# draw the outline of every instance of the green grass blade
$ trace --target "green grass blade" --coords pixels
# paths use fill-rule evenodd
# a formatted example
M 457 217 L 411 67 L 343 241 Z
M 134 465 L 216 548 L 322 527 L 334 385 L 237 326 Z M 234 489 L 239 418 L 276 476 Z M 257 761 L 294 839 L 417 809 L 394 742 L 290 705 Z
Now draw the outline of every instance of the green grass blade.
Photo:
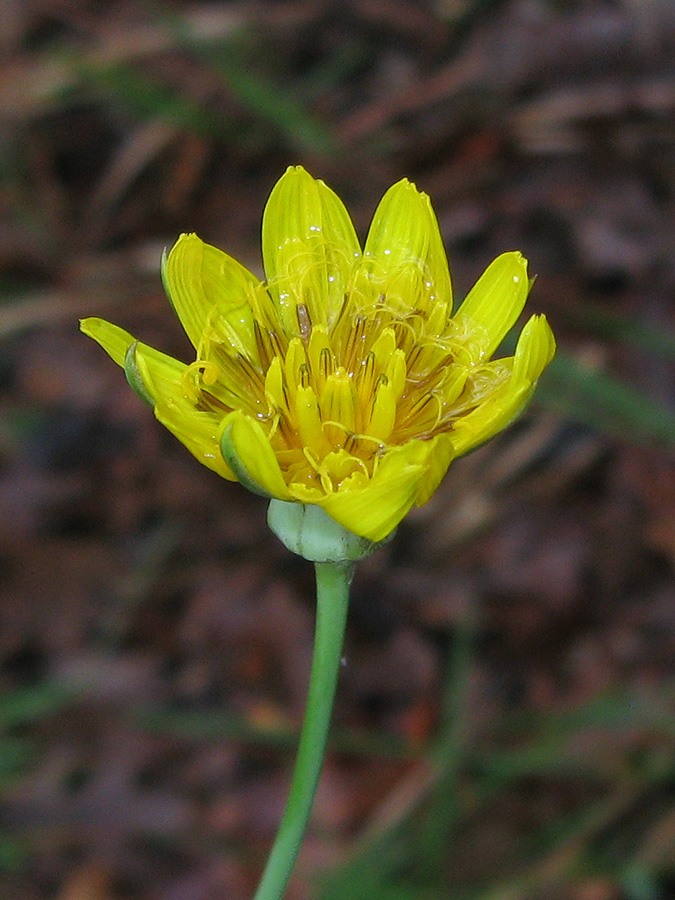
M 589 368 L 562 351 L 559 351 L 541 379 L 536 392 L 537 401 L 561 414 L 583 423 L 597 430 L 633 443 L 652 443 L 669 447 L 675 446 L 675 412 L 656 400 L 652 399 L 615 377 Z

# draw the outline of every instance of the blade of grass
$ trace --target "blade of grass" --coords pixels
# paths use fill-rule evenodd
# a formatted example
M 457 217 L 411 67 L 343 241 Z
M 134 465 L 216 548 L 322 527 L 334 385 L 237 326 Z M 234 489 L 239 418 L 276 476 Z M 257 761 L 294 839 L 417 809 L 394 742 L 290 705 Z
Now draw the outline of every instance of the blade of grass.
M 375 900 L 378 896 L 390 900 L 396 893 L 397 872 L 406 866 L 410 855 L 409 847 L 398 835 L 387 832 L 379 836 L 350 857 L 348 861 L 331 872 L 328 878 L 323 879 L 318 892 L 318 900 L 343 900 L 348 897 L 352 900 Z M 404 900 L 409 900 L 411 894 L 407 891 L 403 891 L 399 882 L 397 895 Z
M 71 688 L 67 688 L 55 683 L 50 682 L 40 685 L 16 689 L 6 693 L 0 698 L 0 731 L 5 731 L 18 726 L 29 724 L 59 711 L 70 704 L 76 696 L 76 692 Z
M 210 712 L 194 713 L 171 710 L 141 709 L 134 711 L 134 717 L 140 726 L 151 731 L 185 737 L 189 739 L 203 741 L 219 741 L 226 740 L 253 746 L 262 746 L 291 751 L 297 744 L 298 729 L 281 725 L 263 727 L 241 716 L 230 715 L 216 711 Z M 417 753 L 397 737 L 388 734 L 347 732 L 336 727 L 331 732 L 329 743 L 331 751 L 354 755 L 396 760 L 413 758 Z
M 549 831 L 550 837 L 544 834 L 545 848 L 515 877 L 472 895 L 472 900 L 530 900 L 547 895 L 553 888 L 560 887 L 567 880 L 584 868 L 583 861 L 594 838 L 633 806 L 639 796 L 640 788 L 638 784 L 622 784 L 606 797 L 590 804 L 566 822 L 557 822 Z
M 0 790 L 4 791 L 12 788 L 19 783 L 25 774 L 26 768 L 36 757 L 35 749 L 24 739 L 3 737 L 0 746 Z
M 661 330 L 630 317 L 612 313 L 589 304 L 584 304 L 565 310 L 563 314 L 565 321 L 601 338 L 629 344 L 653 355 L 659 356 L 671 361 L 675 361 L 675 334 L 666 330 Z
M 458 886 L 452 895 L 472 900 L 524 900 L 538 896 L 538 891 L 560 883 L 581 868 L 593 838 L 611 822 L 616 821 L 644 790 L 649 790 L 654 783 L 668 784 L 672 774 L 662 769 L 654 773 L 647 757 L 642 768 L 633 766 L 629 785 L 624 777 L 611 792 L 617 771 L 627 774 L 619 759 L 609 760 L 609 769 L 585 767 L 574 742 L 584 730 L 598 728 L 623 734 L 634 731 L 640 746 L 646 733 L 662 743 L 672 736 L 675 720 L 671 710 L 671 688 L 650 695 L 614 691 L 593 699 L 577 709 L 562 714 L 557 712 L 536 721 L 520 714 L 506 723 L 506 736 L 532 736 L 524 749 L 481 755 L 464 751 L 464 758 L 450 757 L 450 773 L 445 786 L 452 790 L 459 771 L 473 772 L 471 801 L 459 808 L 451 796 L 453 806 L 447 819 L 439 810 L 440 828 L 431 832 L 432 853 L 447 851 L 449 842 L 433 845 L 440 835 L 450 839 L 453 825 L 456 829 L 469 817 L 475 818 L 488 804 L 498 810 L 501 797 L 522 779 L 533 776 L 558 777 L 561 772 L 596 789 L 610 781 L 609 794 L 541 832 L 538 847 L 523 848 L 531 860 L 516 877 L 479 890 Z M 408 900 L 447 896 L 447 884 L 443 885 L 441 865 L 431 865 L 424 874 L 415 863 L 429 851 L 423 846 L 429 831 L 415 827 L 414 817 L 420 804 L 408 808 L 406 818 L 396 820 L 390 829 L 380 831 L 354 852 L 350 859 L 327 879 L 320 894 L 321 900 L 334 900 L 347 896 L 360 900 L 401 896 Z M 466 644 L 458 646 L 459 656 L 454 655 L 445 715 L 451 714 L 461 695 L 456 673 L 471 663 Z M 447 723 L 462 733 L 457 719 L 449 718 Z M 616 865 L 607 860 L 602 871 L 616 870 Z M 411 879 L 410 885 L 401 884 L 402 874 L 407 872 Z M 630 748 L 624 747 L 618 751 L 623 759 Z
M 291 92 L 273 83 L 261 74 L 248 68 L 232 46 L 220 52 L 201 51 L 200 55 L 207 60 L 212 68 L 224 77 L 230 89 L 239 101 L 252 113 L 282 134 L 291 146 L 299 150 L 329 155 L 336 152 L 337 145 L 330 131 L 307 111 Z
M 675 446 L 675 413 L 617 378 L 602 372 L 595 371 L 583 365 L 562 351 L 559 351 L 542 378 L 537 391 L 537 401 L 545 406 L 605 433 L 635 443 L 650 442 L 667 446 Z
M 503 735 L 516 741 L 521 734 L 529 737 L 525 745 L 511 750 L 493 750 L 488 753 L 472 756 L 471 763 L 475 770 L 485 776 L 495 789 L 514 780 L 534 774 L 547 775 L 564 772 L 579 778 L 606 777 L 606 766 L 611 770 L 616 762 L 602 753 L 593 757 L 593 742 L 588 742 L 588 752 L 582 757 L 575 749 L 579 736 L 585 732 L 601 732 L 605 734 L 635 734 L 640 741 L 642 735 L 648 734 L 652 742 L 671 742 L 675 734 L 675 715 L 672 711 L 673 689 L 668 686 L 654 694 L 611 691 L 595 697 L 577 709 L 553 713 L 535 721 L 530 716 L 517 716 L 504 724 Z M 645 779 L 650 778 L 648 771 L 641 773 Z M 654 777 L 660 777 L 656 771 Z
M 188 20 L 180 16 L 165 15 L 164 20 L 182 46 L 207 64 L 212 70 L 222 76 L 231 92 L 243 106 L 263 122 L 275 129 L 295 149 L 329 155 L 337 151 L 337 144 L 330 130 L 305 108 L 293 88 L 276 83 L 262 72 L 261 67 L 247 59 L 242 49 L 243 30 L 223 41 L 205 42 L 196 40 L 194 31 Z
M 93 91 L 103 92 L 110 98 L 125 105 L 131 114 L 142 119 L 158 119 L 202 135 L 221 138 L 233 135 L 234 128 L 225 117 L 218 115 L 185 96 L 169 85 L 149 77 L 126 62 L 97 68 L 83 66 L 78 81 L 70 88 L 78 98 L 84 89 L 88 94 Z
M 449 658 L 440 728 L 432 756 L 439 769 L 439 777 L 429 802 L 429 806 L 418 838 L 421 864 L 424 872 L 440 873 L 443 868 L 443 862 L 461 813 L 459 798 L 459 777 L 466 760 L 466 717 L 470 676 L 473 663 L 476 628 L 474 619 L 476 611 L 472 610 L 465 620 L 457 628 L 453 636 Z
M 406 805 L 405 818 L 395 817 L 386 828 L 369 837 L 343 867 L 332 874 L 320 895 L 322 900 L 334 900 L 348 896 L 355 900 L 400 897 L 404 900 L 435 897 L 442 881 L 443 861 L 462 812 L 458 799 L 458 783 L 467 752 L 465 736 L 467 697 L 474 650 L 475 622 L 473 616 L 455 630 L 451 644 L 439 734 L 430 753 L 436 773 L 418 782 L 414 803 Z M 412 814 L 427 796 L 433 784 L 434 788 L 420 824 L 412 819 Z M 407 886 L 397 883 L 396 872 L 402 869 L 409 870 L 415 881 Z
M 628 867 L 621 879 L 621 884 L 626 900 L 661 900 L 663 893 L 657 878 L 654 873 L 638 868 L 632 867 Z
M 8 67 L 0 82 L 0 105 L 5 116 L 11 120 L 22 120 L 62 107 L 64 98 L 72 98 L 84 75 L 126 63 L 130 64 L 172 51 L 176 48 L 176 38 L 166 26 L 167 11 L 158 6 L 155 20 L 134 29 L 133 34 L 124 28 L 115 39 L 101 40 L 95 48 L 84 50 L 56 41 L 35 54 L 28 53 L 18 61 L 16 66 Z M 240 29 L 246 19 L 245 13 L 228 7 L 217 10 L 213 7 L 188 9 L 183 14 L 195 42 L 211 42 L 215 40 L 225 40 Z
M 26 864 L 30 856 L 30 849 L 27 843 L 19 839 L 6 834 L 0 833 L 0 871 L 7 873 L 18 873 Z

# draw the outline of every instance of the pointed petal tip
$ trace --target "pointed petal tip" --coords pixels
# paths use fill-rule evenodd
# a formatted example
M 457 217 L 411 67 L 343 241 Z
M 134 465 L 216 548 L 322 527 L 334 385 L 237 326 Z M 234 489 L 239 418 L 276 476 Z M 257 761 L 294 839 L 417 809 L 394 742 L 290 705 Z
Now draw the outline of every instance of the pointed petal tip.
M 314 178 L 302 165 L 290 165 L 276 182 L 273 189 L 286 182 L 292 180 L 308 180 L 312 182 L 320 181 Z
M 88 317 L 80 320 L 80 331 L 98 343 L 118 365 L 123 367 L 125 355 L 130 344 L 134 342 L 134 338 L 130 333 L 116 325 L 98 317 Z
M 385 192 L 384 196 L 395 197 L 398 195 L 406 195 L 410 198 L 414 198 L 422 200 L 424 199 L 428 200 L 429 198 L 427 194 L 419 189 L 416 184 L 406 177 L 403 177 L 388 188 Z
M 516 350 L 514 366 L 514 372 L 520 372 L 526 378 L 533 382 L 537 380 L 554 357 L 556 350 L 556 341 L 552 330 L 545 315 L 541 314 L 534 314 L 528 321 L 521 332 Z
M 528 263 L 527 259 L 520 250 L 512 250 L 510 251 L 506 251 L 495 258 L 495 263 L 501 264 L 505 266 L 511 266 L 514 270 L 514 274 L 519 274 L 521 270 L 527 272 Z
M 169 256 L 181 246 L 189 243 L 204 244 L 204 241 L 194 232 L 183 232 L 178 237 L 170 248 L 164 248 L 164 251 L 163 255 Z
M 411 203 L 417 203 L 429 214 L 436 218 L 436 214 L 434 210 L 430 195 L 425 191 L 419 188 L 415 182 L 406 177 L 403 177 L 392 185 L 385 193 L 384 196 L 389 195 L 389 198 L 399 198 L 407 201 Z

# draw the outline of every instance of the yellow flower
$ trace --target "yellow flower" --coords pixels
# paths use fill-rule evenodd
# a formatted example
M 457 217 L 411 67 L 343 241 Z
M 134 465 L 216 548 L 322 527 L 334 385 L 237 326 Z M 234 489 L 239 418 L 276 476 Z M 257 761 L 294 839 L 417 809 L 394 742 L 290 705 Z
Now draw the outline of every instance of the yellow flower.
M 196 361 L 186 365 L 136 340 L 123 329 L 97 318 L 83 319 L 82 330 L 97 341 L 126 372 L 131 384 L 153 406 L 157 417 L 205 466 L 273 498 L 318 506 L 347 530 L 376 542 L 386 537 L 414 505 L 427 502 L 453 460 L 502 430 L 522 410 L 556 346 L 544 316 L 533 316 L 523 328 L 513 357 L 491 361 L 491 356 L 522 311 L 530 287 L 526 262 L 518 252 L 503 253 L 490 265 L 453 315 L 450 274 L 439 228 L 428 196 L 404 179 L 387 190 L 376 211 L 363 250 L 345 206 L 331 189 L 298 166 L 288 169 L 271 192 L 262 220 L 262 250 L 266 279 L 263 283 L 234 259 L 192 234 L 182 235 L 163 262 L 163 276 L 168 295 L 196 351 Z

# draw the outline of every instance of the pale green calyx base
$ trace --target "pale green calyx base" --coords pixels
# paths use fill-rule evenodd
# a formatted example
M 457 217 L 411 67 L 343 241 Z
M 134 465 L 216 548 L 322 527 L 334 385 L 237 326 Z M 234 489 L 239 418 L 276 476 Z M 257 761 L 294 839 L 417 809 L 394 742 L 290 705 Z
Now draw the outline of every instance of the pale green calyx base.
M 394 537 L 394 531 L 384 541 L 374 542 L 354 534 L 335 522 L 321 507 L 272 499 L 268 509 L 268 526 L 288 549 L 307 560 L 313 562 L 341 562 L 362 560 L 370 555 Z

